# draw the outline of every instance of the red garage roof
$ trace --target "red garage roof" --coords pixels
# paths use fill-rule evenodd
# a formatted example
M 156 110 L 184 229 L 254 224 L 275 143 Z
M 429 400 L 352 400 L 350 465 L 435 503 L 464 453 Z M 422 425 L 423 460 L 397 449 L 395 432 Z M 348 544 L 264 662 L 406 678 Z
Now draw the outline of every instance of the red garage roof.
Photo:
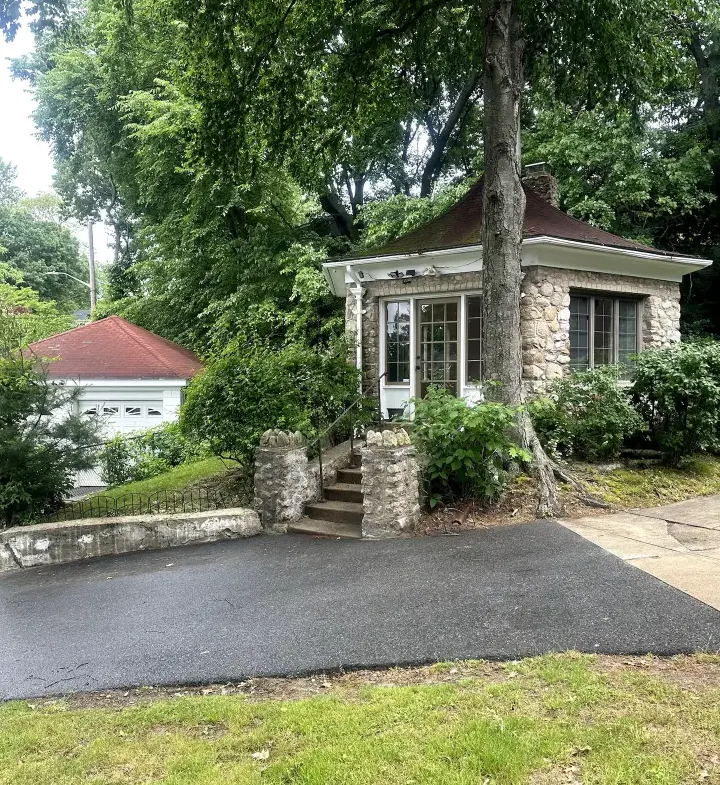
M 478 245 L 482 243 L 483 199 L 483 180 L 481 179 L 456 203 L 443 213 L 414 230 L 391 241 L 378 249 L 348 254 L 348 259 L 408 254 Z M 523 238 L 550 237 L 666 256 L 671 254 L 615 235 L 574 218 L 555 207 L 524 185 L 526 204 L 523 229 Z
M 101 320 L 89 323 L 31 344 L 30 351 L 39 358 L 58 358 L 49 364 L 49 375 L 54 378 L 105 379 L 189 379 L 202 369 L 202 364 L 192 352 L 181 346 L 133 324 L 117 316 L 111 316 Z

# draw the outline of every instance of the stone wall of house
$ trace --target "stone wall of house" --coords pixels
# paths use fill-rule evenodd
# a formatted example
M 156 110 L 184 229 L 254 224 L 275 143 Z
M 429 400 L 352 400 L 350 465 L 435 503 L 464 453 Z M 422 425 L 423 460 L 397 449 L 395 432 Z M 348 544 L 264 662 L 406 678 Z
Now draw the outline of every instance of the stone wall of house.
M 363 302 L 364 310 L 363 323 L 363 372 L 364 384 L 369 385 L 379 376 L 380 338 L 380 305 L 379 298 L 395 296 L 399 299 L 413 295 L 429 294 L 434 295 L 441 293 L 449 295 L 459 292 L 477 290 L 482 286 L 482 272 L 471 272 L 433 276 L 419 276 L 409 279 L 387 279 L 363 282 L 366 292 Z M 346 323 L 348 334 L 354 338 L 356 331 L 356 301 L 351 292 L 346 299 Z
M 404 428 L 382 432 L 368 431 L 367 444 L 362 450 L 362 485 L 364 513 L 362 524 L 362 537 L 375 539 L 407 536 L 413 534 L 420 518 L 420 507 L 417 454 Z
M 658 348 L 680 341 L 680 297 L 679 284 L 660 280 L 537 266 L 526 269 L 522 287 L 521 316 L 523 359 L 523 373 L 529 393 L 539 393 L 568 370 L 570 359 L 569 331 L 570 325 L 570 290 L 584 290 L 635 296 L 641 299 L 642 348 Z
M 570 290 L 582 290 L 622 294 L 639 297 L 642 302 L 642 348 L 662 347 L 680 341 L 680 284 L 653 279 L 536 266 L 525 268 L 521 309 L 524 378 L 529 392 L 540 392 L 550 383 L 567 372 L 570 360 L 569 340 Z M 368 385 L 377 378 L 380 352 L 380 297 L 386 297 L 444 293 L 450 294 L 482 289 L 482 272 L 472 272 L 397 280 L 391 279 L 363 282 L 365 290 L 363 325 L 363 361 L 364 383 Z M 346 305 L 347 332 L 354 340 L 356 320 L 356 301 L 354 295 L 348 294 Z

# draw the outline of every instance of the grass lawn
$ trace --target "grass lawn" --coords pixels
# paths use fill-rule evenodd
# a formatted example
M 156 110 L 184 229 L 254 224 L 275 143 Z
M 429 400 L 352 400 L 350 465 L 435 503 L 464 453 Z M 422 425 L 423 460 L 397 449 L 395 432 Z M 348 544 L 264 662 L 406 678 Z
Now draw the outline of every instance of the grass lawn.
M 609 472 L 603 472 L 595 468 L 588 468 L 585 478 L 588 488 L 609 503 L 621 507 L 645 507 L 671 503 L 693 497 L 720 493 L 720 457 L 706 456 L 699 456 L 690 460 L 680 469 L 670 469 L 665 467 L 631 468 L 616 468 Z
M 217 457 L 212 457 L 190 463 L 183 464 L 155 477 L 119 486 L 102 491 L 99 495 L 119 498 L 124 495 L 133 493 L 147 495 L 166 490 L 182 490 L 189 486 L 222 474 L 228 471 L 229 463 Z
M 207 509 L 209 501 L 214 504 L 219 502 L 227 506 L 246 506 L 251 497 L 250 479 L 246 471 L 233 462 L 224 461 L 216 456 L 181 465 L 155 477 L 114 487 L 88 496 L 65 507 L 62 514 L 63 520 L 73 515 L 82 516 L 105 515 L 109 509 L 115 514 L 135 514 L 146 510 L 149 504 L 153 512 L 172 511 L 177 512 L 195 509 Z M 166 491 L 179 491 L 185 495 L 162 493 Z
M 720 657 L 708 655 L 667 659 L 593 657 L 567 653 L 511 663 L 470 662 L 296 680 L 254 680 L 243 685 L 178 692 L 159 691 L 160 700 L 150 690 L 13 703 L 0 706 L 0 783 L 10 785 L 97 783 L 162 783 L 166 785 L 226 785 L 233 783 L 384 785 L 457 785 L 594 783 L 612 785 L 720 783 Z

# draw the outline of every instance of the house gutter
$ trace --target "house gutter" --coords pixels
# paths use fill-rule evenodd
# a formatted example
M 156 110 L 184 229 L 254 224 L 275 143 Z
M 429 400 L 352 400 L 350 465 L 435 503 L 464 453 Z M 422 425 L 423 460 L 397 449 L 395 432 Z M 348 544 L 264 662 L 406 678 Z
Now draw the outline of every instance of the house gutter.
M 366 290 L 362 287 L 360 279 L 350 264 L 346 264 L 346 270 L 355 285 L 353 289 L 353 293 L 356 301 L 356 368 L 362 373 L 362 343 L 363 333 L 362 329 L 363 313 L 363 298 Z M 362 378 L 360 384 L 362 389 Z
M 554 237 L 549 235 L 540 235 L 523 239 L 522 246 L 531 246 L 545 244 L 562 246 L 580 250 L 586 250 L 625 255 L 649 260 L 694 266 L 700 269 L 712 264 L 712 260 L 689 256 L 664 254 L 660 252 L 655 253 L 638 249 L 633 249 Z M 451 248 L 375 256 L 359 257 L 349 260 L 354 265 L 368 265 L 381 264 L 456 254 L 460 252 L 482 252 L 482 246 L 479 244 Z M 326 271 L 330 269 L 345 266 L 347 270 L 350 266 L 346 261 L 326 262 L 324 266 Z

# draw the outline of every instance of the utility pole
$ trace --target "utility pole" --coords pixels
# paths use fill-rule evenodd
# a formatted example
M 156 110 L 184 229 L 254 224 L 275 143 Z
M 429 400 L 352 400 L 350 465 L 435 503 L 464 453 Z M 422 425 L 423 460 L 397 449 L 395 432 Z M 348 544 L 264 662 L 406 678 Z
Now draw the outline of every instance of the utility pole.
M 88 219 L 88 237 L 89 259 L 89 280 L 90 296 L 91 312 L 96 308 L 96 289 L 95 266 L 94 244 L 93 229 L 93 224 L 92 219 Z

